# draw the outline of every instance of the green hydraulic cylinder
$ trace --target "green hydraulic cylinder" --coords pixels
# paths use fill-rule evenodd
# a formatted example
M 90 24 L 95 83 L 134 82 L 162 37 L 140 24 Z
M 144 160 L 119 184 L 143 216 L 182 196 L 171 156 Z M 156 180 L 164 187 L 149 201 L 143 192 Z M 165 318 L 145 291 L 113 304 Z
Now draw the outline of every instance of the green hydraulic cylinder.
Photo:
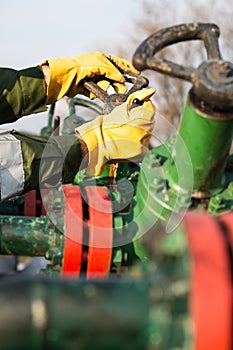
M 219 28 L 213 23 L 204 23 L 194 22 L 165 28 L 151 35 L 143 41 L 134 53 L 133 60 L 135 67 L 141 71 L 149 69 L 180 79 L 187 81 L 192 84 L 180 123 L 178 135 L 172 140 L 172 144 L 168 142 L 163 146 L 152 152 L 152 163 L 156 159 L 163 158 L 159 165 L 160 174 L 163 170 L 162 178 L 155 168 L 154 173 L 157 190 L 156 197 L 158 203 L 158 184 L 164 179 L 166 183 L 162 190 L 163 193 L 168 191 L 178 194 L 186 191 L 190 192 L 191 197 L 200 200 L 209 198 L 226 189 L 229 184 L 229 178 L 226 174 L 230 148 L 232 142 L 233 120 L 233 63 L 223 59 L 220 51 L 218 39 L 220 34 Z M 166 59 L 157 58 L 156 54 L 165 47 L 181 42 L 189 41 L 192 40 L 202 40 L 206 51 L 206 59 L 198 66 L 194 67 L 181 65 Z M 163 208 L 172 203 L 168 193 L 160 203 Z M 137 197 L 141 198 L 143 194 L 141 190 Z M 144 171 L 148 173 L 148 166 L 146 166 Z
M 193 187 L 192 196 L 196 198 L 208 198 L 222 190 L 225 183 L 224 172 L 232 141 L 233 131 L 233 112 L 221 113 L 221 115 L 209 114 L 203 112 L 193 105 L 191 95 L 189 95 L 184 110 L 179 129 L 179 136 L 182 140 L 175 143 L 173 152 L 174 156 L 174 161 L 166 167 L 168 179 L 170 178 L 170 183 L 178 183 L 178 173 L 176 167 L 177 162 L 183 161 L 182 156 L 184 143 L 190 156 L 191 165 L 193 172 Z M 183 169 L 187 168 L 184 163 Z

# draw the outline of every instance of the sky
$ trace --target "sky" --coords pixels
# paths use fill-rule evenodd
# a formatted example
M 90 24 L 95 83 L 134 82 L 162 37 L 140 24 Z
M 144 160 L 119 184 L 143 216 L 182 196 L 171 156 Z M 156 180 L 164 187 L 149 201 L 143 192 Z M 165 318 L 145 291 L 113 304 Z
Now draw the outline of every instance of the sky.
M 126 31 L 130 31 L 130 25 L 132 17 L 137 15 L 139 8 L 138 2 L 134 0 L 65 0 L 9 0 L 1 2 L 0 8 L 1 16 L 0 26 L 1 38 L 1 47 L 0 66 L 18 69 L 24 68 L 36 65 L 42 62 L 47 58 L 55 58 L 61 56 L 75 56 L 82 53 L 96 50 L 112 54 L 116 54 L 116 48 L 124 42 Z M 43 125 L 47 123 L 47 118 L 48 112 L 39 115 L 21 118 L 17 123 L 1 126 L 1 128 L 15 128 L 20 131 L 28 130 L 37 133 Z M 63 103 L 58 103 L 56 108 L 61 114 L 66 112 L 66 108 Z
M 1 2 L 0 8 L 1 14 L 0 28 L 1 34 L 1 47 L 0 66 L 18 69 L 29 67 L 39 64 L 47 58 L 55 58 L 61 56 L 74 56 L 85 52 L 98 50 L 104 52 L 117 55 L 120 46 L 127 50 L 127 40 L 131 32 L 135 30 L 134 21 L 136 18 L 140 18 L 141 4 L 142 1 L 131 0 L 30 0 L 9 0 Z M 28 130 L 34 133 L 38 133 L 43 126 L 47 124 L 48 112 L 42 114 L 22 118 L 16 123 L 9 125 L 4 125 L 4 127 L 11 128 L 13 127 L 20 131 Z M 180 12 L 180 23 L 192 20 L 192 11 L 184 11 L 184 5 L 188 6 L 188 0 L 176 0 L 176 5 Z M 56 108 L 59 114 L 67 114 L 67 107 L 62 103 L 57 103 Z M 162 2 L 172 2 L 174 6 L 173 0 L 151 0 L 154 6 L 158 6 Z M 172 22 L 172 14 L 168 11 L 162 15 L 165 17 L 169 14 Z M 196 0 L 196 3 L 202 3 L 202 0 Z M 220 0 L 216 0 L 214 4 L 222 2 Z M 131 57 L 132 52 L 127 58 Z
M 19 68 L 35 64 L 48 57 L 56 57 L 62 55 L 72 56 L 88 51 L 92 51 L 97 49 L 101 50 L 103 46 L 111 46 L 111 52 L 114 48 L 114 44 L 120 43 L 124 38 L 124 34 L 129 24 L 130 20 L 139 10 L 138 2 L 134 0 L 84 0 L 42 0 L 38 1 L 28 0 L 8 0 L 0 3 L 1 15 L 0 27 L 2 35 L 1 46 L 1 55 L 0 62 L 1 66 L 11 66 Z

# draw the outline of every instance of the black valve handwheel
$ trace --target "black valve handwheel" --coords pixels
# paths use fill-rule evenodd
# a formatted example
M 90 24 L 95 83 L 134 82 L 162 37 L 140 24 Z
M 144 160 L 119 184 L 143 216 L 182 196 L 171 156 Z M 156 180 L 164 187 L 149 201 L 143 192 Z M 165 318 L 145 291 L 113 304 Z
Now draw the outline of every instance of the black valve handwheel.
M 214 110 L 219 111 L 228 110 L 233 108 L 233 63 L 223 60 L 220 53 L 218 40 L 220 33 L 219 27 L 215 24 L 211 23 L 202 23 L 196 22 L 194 23 L 182 24 L 166 28 L 158 31 L 151 35 L 142 42 L 136 50 L 132 60 L 135 67 L 141 71 L 149 69 L 177 78 L 185 80 L 193 84 L 192 92 L 195 97 L 195 104 L 200 103 L 200 106 L 211 106 Z M 190 40 L 202 40 L 207 53 L 207 59 L 196 68 L 191 66 L 185 67 L 168 60 L 155 57 L 158 52 L 169 45 Z
M 165 59 L 158 59 L 154 57 L 155 54 L 164 48 L 179 42 L 194 40 L 203 40 L 207 53 L 208 59 L 214 59 L 218 60 L 221 59 L 218 42 L 218 38 L 220 34 L 218 26 L 211 23 L 190 23 L 188 24 L 182 24 L 170 27 L 157 31 L 142 42 L 133 55 L 133 63 L 135 67 L 141 71 L 145 69 L 151 69 L 182 79 L 193 82 L 195 74 L 195 69 L 191 67 L 184 67 Z

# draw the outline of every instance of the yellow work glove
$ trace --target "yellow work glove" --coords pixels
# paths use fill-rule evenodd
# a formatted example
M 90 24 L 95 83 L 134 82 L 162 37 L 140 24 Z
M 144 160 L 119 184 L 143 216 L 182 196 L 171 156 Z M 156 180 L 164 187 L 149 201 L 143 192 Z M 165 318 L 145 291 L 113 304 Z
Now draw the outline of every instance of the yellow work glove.
M 42 63 L 42 66 L 47 65 L 50 67 L 50 80 L 47 89 L 47 104 L 51 104 L 66 95 L 70 97 L 73 97 L 78 94 L 83 94 L 90 97 L 90 93 L 80 84 L 81 81 L 88 78 L 95 78 L 94 81 L 97 82 L 100 87 L 106 91 L 111 83 L 117 93 L 123 93 L 126 91 L 125 80 L 122 74 L 123 70 L 128 73 L 138 74 L 138 72 L 129 61 L 114 56 L 106 55 L 98 51 L 82 54 L 73 58 L 63 57 L 55 59 L 49 59 Z
M 87 168 L 87 176 L 98 176 L 102 171 L 106 163 L 111 160 L 119 161 L 120 160 L 140 161 L 147 152 L 149 143 L 154 126 L 154 121 L 155 107 L 149 99 L 156 92 L 153 88 L 137 91 L 131 94 L 124 103 L 118 106 L 111 112 L 107 115 L 101 115 L 92 121 L 84 124 L 74 130 L 82 139 L 88 148 L 89 160 Z

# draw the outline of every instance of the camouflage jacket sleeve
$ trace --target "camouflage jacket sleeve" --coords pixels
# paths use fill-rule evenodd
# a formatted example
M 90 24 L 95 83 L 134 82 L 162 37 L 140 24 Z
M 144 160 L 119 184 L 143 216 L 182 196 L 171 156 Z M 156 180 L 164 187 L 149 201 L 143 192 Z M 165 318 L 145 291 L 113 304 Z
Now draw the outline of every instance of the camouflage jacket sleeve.
M 20 195 L 33 189 L 56 188 L 63 183 L 72 183 L 76 174 L 79 169 L 82 159 L 82 150 L 79 139 L 74 135 L 49 136 L 49 138 L 40 136 L 33 136 L 20 133 L 14 130 L 10 131 L 0 130 L 0 168 L 1 166 L 0 177 L 1 182 L 0 191 L 0 199 L 2 200 L 16 195 Z
M 0 68 L 0 124 L 13 122 L 22 116 L 45 111 L 47 109 L 45 101 L 46 101 L 46 93 L 43 74 L 41 67 L 37 66 L 21 70 L 16 70 L 9 68 Z

